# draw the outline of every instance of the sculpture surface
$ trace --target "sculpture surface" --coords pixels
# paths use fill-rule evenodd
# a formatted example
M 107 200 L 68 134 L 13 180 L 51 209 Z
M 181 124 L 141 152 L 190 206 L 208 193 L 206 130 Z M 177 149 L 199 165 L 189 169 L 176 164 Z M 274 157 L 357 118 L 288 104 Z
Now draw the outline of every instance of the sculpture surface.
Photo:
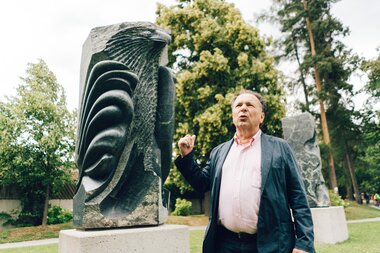
M 163 224 L 167 216 L 167 211 L 162 203 L 162 185 L 169 173 L 172 153 L 172 137 L 174 130 L 174 107 L 175 89 L 171 72 L 166 67 L 166 47 L 170 40 L 169 33 L 152 24 L 145 22 L 125 23 L 92 29 L 83 46 L 80 82 L 80 107 L 76 153 L 77 163 L 80 175 L 76 194 L 74 198 L 74 225 L 81 229 L 125 227 Z
M 320 150 L 317 141 L 314 118 L 310 113 L 303 113 L 299 115 L 282 119 L 282 122 L 284 138 L 287 141 L 294 151 L 303 177 L 308 200 L 310 207 L 325 207 L 330 206 L 330 201 L 327 188 L 324 181 L 321 169 L 321 163 Z

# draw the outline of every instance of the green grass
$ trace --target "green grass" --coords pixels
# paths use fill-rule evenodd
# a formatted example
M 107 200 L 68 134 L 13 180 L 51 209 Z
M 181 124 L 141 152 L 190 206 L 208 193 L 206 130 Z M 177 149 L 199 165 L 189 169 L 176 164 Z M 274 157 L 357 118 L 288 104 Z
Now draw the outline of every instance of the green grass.
M 349 234 L 349 238 L 347 241 L 333 245 L 328 245 L 316 244 L 316 252 L 321 253 L 378 253 L 380 248 L 380 241 L 378 238 L 378 231 L 380 231 L 380 222 L 355 223 L 348 224 Z M 6 252 L 9 253 L 58 253 L 58 244 L 51 244 L 49 245 L 8 249 L 0 249 L 0 253 Z M 190 253 L 200 253 L 201 251 L 204 232 L 203 230 L 192 230 L 190 233 Z
M 349 235 L 349 239 L 347 241 L 333 245 L 316 245 L 316 251 L 319 253 L 380 253 L 380 243 L 379 236 L 380 226 L 380 222 L 367 222 L 365 223 L 356 223 L 348 224 Z
M 321 253 L 380 253 L 380 241 L 378 237 L 380 229 L 380 222 L 367 223 L 356 223 L 348 224 L 349 235 L 349 239 L 344 242 L 332 245 L 330 244 L 316 244 L 316 252 Z M 201 249 L 204 231 L 190 231 L 190 245 L 191 253 L 200 253 Z
M 36 246 L 30 247 L 13 248 L 7 249 L 0 249 L 0 253 L 58 253 L 58 244 L 49 244 L 47 245 Z
M 12 228 L 7 228 L 0 232 L 0 243 L 6 243 L 26 241 L 45 239 L 52 238 L 57 238 L 59 235 L 59 231 L 62 230 L 74 228 L 71 222 L 69 223 L 62 224 L 43 226 L 30 227 Z
M 191 231 L 190 232 L 190 252 L 193 253 L 202 252 L 202 246 L 204 234 L 205 231 L 203 230 L 193 230 Z
M 366 205 L 360 205 L 355 202 L 349 201 L 349 206 L 345 208 L 346 219 L 349 220 L 366 219 L 371 218 L 375 218 L 380 217 L 380 210 Z

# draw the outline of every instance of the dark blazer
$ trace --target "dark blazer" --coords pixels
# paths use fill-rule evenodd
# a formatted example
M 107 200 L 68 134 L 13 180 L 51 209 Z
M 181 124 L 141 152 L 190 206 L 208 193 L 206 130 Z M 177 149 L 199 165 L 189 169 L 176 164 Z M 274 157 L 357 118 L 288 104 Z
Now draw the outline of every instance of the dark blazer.
M 294 247 L 311 253 L 315 252 L 313 243 L 314 239 L 312 219 L 306 196 L 302 179 L 293 153 L 287 142 L 282 139 L 264 134 L 261 134 L 262 172 L 261 200 L 257 228 L 257 236 L 258 252 L 263 253 L 286 253 L 291 252 Z M 200 168 L 193 159 L 193 152 L 182 158 L 178 157 L 175 161 L 176 166 L 193 188 L 200 192 L 205 192 L 210 191 L 210 212 L 209 223 L 205 235 L 203 246 L 203 253 L 215 253 L 216 232 L 218 217 L 219 196 L 221 180 L 221 171 L 225 160 L 233 141 L 233 139 L 218 146 L 212 150 L 209 160 L 204 168 Z M 294 218 L 294 223 L 292 220 L 292 213 Z

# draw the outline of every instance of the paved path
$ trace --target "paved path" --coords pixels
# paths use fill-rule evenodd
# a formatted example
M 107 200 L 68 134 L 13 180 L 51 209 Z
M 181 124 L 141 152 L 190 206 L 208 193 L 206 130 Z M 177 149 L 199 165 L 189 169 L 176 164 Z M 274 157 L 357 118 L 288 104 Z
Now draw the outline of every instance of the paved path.
M 18 242 L 14 243 L 10 243 L 0 244 L 0 249 L 14 248 L 21 247 L 32 246 L 36 246 L 50 244 L 58 243 L 58 238 L 51 238 L 53 239 L 36 240 L 32 241 Z
M 370 222 L 380 222 L 380 217 L 376 218 L 363 219 L 357 220 L 348 220 L 347 223 L 355 223 Z
M 58 238 L 54 238 L 50 239 L 38 240 L 33 241 L 29 241 L 13 243 L 0 244 L 0 249 L 15 248 L 19 247 L 36 246 L 50 244 L 58 244 L 59 240 Z M 348 220 L 347 223 L 352 223 L 371 222 L 380 222 L 380 216 L 379 218 L 375 218 L 356 220 Z M 194 226 L 189 228 L 189 230 L 205 230 L 206 226 Z

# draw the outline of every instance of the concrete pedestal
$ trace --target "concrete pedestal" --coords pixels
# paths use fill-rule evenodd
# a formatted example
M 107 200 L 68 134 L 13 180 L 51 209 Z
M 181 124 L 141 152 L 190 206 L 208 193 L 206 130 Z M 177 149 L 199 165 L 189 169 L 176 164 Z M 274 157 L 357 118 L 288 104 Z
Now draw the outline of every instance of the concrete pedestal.
M 340 242 L 344 241 L 348 239 L 348 233 L 347 224 L 345 216 L 344 209 L 342 206 L 332 206 L 334 207 L 318 208 L 311 208 L 311 210 L 314 226 L 314 232 L 315 242 L 320 243 L 334 244 Z
M 189 232 L 187 226 L 179 225 L 163 225 L 155 227 L 129 228 L 121 229 L 98 230 L 96 231 L 66 230 L 61 231 L 59 237 L 59 253 L 112 253 L 116 252 L 151 253 L 163 252 L 168 253 L 189 253 Z

